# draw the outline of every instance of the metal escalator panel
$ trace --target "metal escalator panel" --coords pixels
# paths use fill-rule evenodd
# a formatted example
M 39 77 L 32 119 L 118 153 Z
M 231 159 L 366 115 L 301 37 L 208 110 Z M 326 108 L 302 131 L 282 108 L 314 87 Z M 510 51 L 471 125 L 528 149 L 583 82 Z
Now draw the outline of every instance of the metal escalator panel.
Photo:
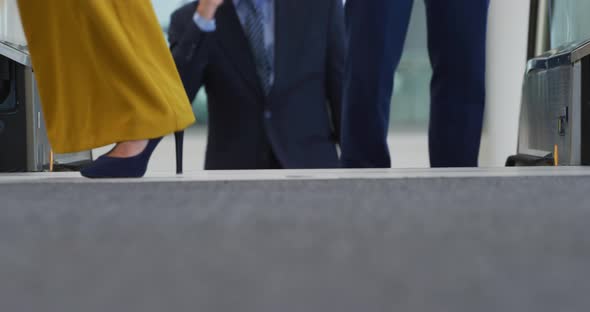
M 582 149 L 590 143 L 588 136 L 583 136 L 584 127 L 590 126 L 582 122 L 587 111 L 583 111 L 584 79 L 584 73 L 589 72 L 590 40 L 581 43 L 570 44 L 548 52 L 529 61 L 524 79 L 523 94 L 520 121 L 518 151 L 519 155 L 539 157 L 544 158 L 549 157 L 555 159 L 559 165 L 583 165 L 582 154 Z
M 22 172 L 27 171 L 28 167 L 26 116 L 26 110 L 21 106 L 24 101 L 24 67 L 3 56 L 0 56 L 0 172 Z

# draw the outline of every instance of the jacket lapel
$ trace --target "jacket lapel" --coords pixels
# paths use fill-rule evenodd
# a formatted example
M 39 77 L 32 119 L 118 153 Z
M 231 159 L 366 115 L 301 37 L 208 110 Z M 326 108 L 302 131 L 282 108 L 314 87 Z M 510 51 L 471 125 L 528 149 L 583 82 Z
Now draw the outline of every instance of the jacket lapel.
M 218 29 L 215 34 L 223 47 L 223 51 L 226 55 L 228 60 L 233 63 L 244 79 L 251 87 L 261 94 L 263 94 L 261 84 L 258 77 L 253 55 L 247 38 L 241 24 L 232 0 L 226 0 L 218 10 L 216 16 Z M 276 1 L 280 2 L 281 0 Z

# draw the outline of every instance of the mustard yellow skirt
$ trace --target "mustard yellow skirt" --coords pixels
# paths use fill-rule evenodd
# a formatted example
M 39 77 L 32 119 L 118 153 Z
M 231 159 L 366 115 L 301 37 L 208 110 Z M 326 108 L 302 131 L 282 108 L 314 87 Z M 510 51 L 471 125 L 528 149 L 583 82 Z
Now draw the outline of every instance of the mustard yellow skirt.
M 53 149 L 58 153 L 77 152 L 118 142 L 159 137 L 185 128 L 194 122 L 194 116 L 171 55 L 151 4 L 149 0 L 19 0 L 20 11 L 38 84 L 49 137 Z

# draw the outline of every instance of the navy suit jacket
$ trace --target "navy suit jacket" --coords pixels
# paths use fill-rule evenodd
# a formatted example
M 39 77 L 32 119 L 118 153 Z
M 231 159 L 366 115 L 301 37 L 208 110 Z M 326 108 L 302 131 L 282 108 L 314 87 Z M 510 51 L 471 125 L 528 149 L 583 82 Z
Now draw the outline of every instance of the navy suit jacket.
M 173 13 L 169 30 L 171 50 L 184 85 L 190 99 L 194 99 L 201 86 L 205 87 L 208 96 L 209 128 L 205 169 L 264 169 L 268 167 L 271 151 L 283 168 L 330 168 L 341 167 L 337 151 L 340 129 L 343 72 L 345 64 L 345 36 L 344 15 L 341 0 L 280 0 L 275 2 L 275 79 L 273 88 L 268 96 L 264 94 L 257 74 L 253 56 L 232 1 L 227 0 L 221 6 L 216 13 L 217 31 L 210 33 L 201 32 L 192 20 L 198 2 L 187 4 Z

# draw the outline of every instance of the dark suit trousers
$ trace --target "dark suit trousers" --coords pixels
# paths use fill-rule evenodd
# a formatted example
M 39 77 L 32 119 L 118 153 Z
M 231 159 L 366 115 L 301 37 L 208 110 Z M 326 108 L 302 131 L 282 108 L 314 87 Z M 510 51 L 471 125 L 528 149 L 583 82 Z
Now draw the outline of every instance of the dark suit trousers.
M 487 20 L 489 0 L 426 0 L 428 27 L 428 44 L 433 73 L 431 84 L 431 105 L 429 137 L 430 162 L 433 167 L 466 167 L 477 166 L 482 127 L 485 98 L 485 60 Z M 394 73 L 400 61 L 412 7 L 414 0 L 348 0 L 346 10 L 349 35 L 349 57 L 346 70 L 342 130 L 343 166 L 355 168 L 391 166 L 387 138 L 389 122 L 390 101 L 394 82 Z

